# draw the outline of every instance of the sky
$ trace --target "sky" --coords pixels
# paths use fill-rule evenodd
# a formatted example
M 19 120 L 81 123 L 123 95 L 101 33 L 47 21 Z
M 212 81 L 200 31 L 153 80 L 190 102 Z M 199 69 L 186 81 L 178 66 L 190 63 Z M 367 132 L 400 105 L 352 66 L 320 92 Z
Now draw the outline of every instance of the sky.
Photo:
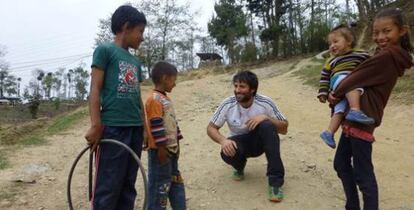
M 6 47 L 6 55 L 2 59 L 9 63 L 9 72 L 14 75 L 22 78 L 22 89 L 33 78 L 32 71 L 37 68 L 43 69 L 47 72 L 55 72 L 57 68 L 62 67 L 69 69 L 79 65 L 82 61 L 89 70 L 94 43 L 94 39 L 98 31 L 99 19 L 106 18 L 119 6 L 127 2 L 124 0 L 0 0 L 1 4 L 0 11 L 0 25 L 1 29 L 0 38 L 0 45 Z M 191 10 L 201 12 L 196 18 L 198 25 L 206 31 L 207 23 L 213 12 L 214 0 L 191 0 Z M 185 0 L 178 0 L 179 4 L 185 2 Z

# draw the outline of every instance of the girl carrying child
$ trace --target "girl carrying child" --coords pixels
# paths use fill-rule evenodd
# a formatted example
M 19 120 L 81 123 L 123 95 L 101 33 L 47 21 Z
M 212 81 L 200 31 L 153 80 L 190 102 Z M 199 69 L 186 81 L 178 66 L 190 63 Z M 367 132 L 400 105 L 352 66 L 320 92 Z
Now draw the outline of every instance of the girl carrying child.
M 372 144 L 375 140 L 373 134 L 376 127 L 380 126 L 384 109 L 387 103 L 392 90 L 396 83 L 398 78 L 403 75 L 405 70 L 413 65 L 412 58 L 409 53 L 413 53 L 413 47 L 411 46 L 408 31 L 408 25 L 400 9 L 385 9 L 377 14 L 374 20 L 373 27 L 373 40 L 377 45 L 377 51 L 375 55 L 361 64 L 341 82 L 334 92 L 330 92 L 328 98 L 329 102 L 333 104 L 337 103 L 346 93 L 357 88 L 364 88 L 364 93 L 360 99 L 361 110 L 369 116 L 373 117 L 375 123 L 371 125 L 366 125 L 345 120 L 342 124 L 343 129 L 334 160 L 334 167 L 343 185 L 346 197 L 346 209 L 360 210 L 357 184 L 363 196 L 363 210 L 376 210 L 379 208 L 378 201 L 378 188 L 373 166 L 372 161 Z

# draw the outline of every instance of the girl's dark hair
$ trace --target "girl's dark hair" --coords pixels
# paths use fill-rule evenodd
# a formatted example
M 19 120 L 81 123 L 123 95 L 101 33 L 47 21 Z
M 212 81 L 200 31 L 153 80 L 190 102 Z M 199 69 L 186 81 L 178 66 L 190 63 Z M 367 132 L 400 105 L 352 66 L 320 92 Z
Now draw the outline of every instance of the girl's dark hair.
M 123 5 L 119 7 L 118 7 L 113 14 L 111 20 L 111 29 L 113 34 L 115 34 L 122 31 L 122 28 L 125 23 L 128 23 L 127 28 L 129 29 L 141 24 L 146 25 L 147 23 L 146 19 L 144 14 L 138 11 L 136 8 L 129 5 Z
M 341 24 L 335 27 L 330 31 L 328 35 L 332 33 L 336 33 L 336 32 L 341 34 L 347 41 L 351 42 L 351 46 L 353 49 L 356 45 L 356 38 L 355 34 L 351 28 L 351 27 L 355 27 L 355 23 L 352 23 L 348 26 L 344 24 Z
M 397 8 L 389 8 L 381 10 L 376 16 L 375 19 L 384 18 L 392 18 L 393 22 L 400 28 L 406 26 L 408 27 L 409 25 L 401 9 Z M 410 35 L 408 30 L 405 35 L 401 37 L 400 42 L 401 47 L 410 53 L 414 53 L 414 49 L 410 41 Z
M 152 80 L 154 84 L 159 84 L 161 81 L 164 75 L 167 76 L 176 76 L 178 72 L 176 67 L 173 65 L 165 61 L 158 61 L 154 66 L 151 72 L 151 74 Z
M 254 89 L 253 95 L 256 95 L 258 87 L 258 80 L 257 75 L 250 71 L 241 71 L 239 72 L 233 76 L 233 84 L 236 82 L 242 82 L 247 83 L 250 89 Z

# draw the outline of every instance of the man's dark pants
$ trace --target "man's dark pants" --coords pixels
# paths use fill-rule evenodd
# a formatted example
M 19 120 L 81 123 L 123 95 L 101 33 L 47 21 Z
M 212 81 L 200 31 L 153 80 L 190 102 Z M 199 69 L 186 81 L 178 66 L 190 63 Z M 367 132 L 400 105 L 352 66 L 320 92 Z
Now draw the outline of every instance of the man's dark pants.
M 360 206 L 358 194 L 357 185 L 362 193 L 364 204 L 364 210 L 378 210 L 378 190 L 377 183 L 374 172 L 374 168 L 372 162 L 372 143 L 364 140 L 349 136 L 342 133 L 335 156 L 334 163 L 334 167 L 338 175 L 342 182 L 346 197 L 346 203 L 345 208 L 348 210 L 360 210 Z
M 222 159 L 228 164 L 233 166 L 236 170 L 240 171 L 244 170 L 248 157 L 257 157 L 265 153 L 268 162 L 267 171 L 268 180 L 270 186 L 279 187 L 283 186 L 284 180 L 284 167 L 280 155 L 280 140 L 277 131 L 276 127 L 268 120 L 262 122 L 252 131 L 246 134 L 229 137 L 229 139 L 235 141 L 237 146 L 236 153 L 233 157 L 227 156 L 222 151 L 221 154 Z
M 137 194 L 135 188 L 135 183 L 137 175 L 138 165 L 135 160 L 126 149 L 114 144 L 103 144 L 99 146 L 97 153 L 97 174 L 94 195 L 92 202 L 93 210 L 134 210 L 134 202 Z M 123 127 L 105 126 L 103 133 L 103 139 L 115 139 L 127 145 L 140 157 L 142 148 L 143 138 L 143 126 Z

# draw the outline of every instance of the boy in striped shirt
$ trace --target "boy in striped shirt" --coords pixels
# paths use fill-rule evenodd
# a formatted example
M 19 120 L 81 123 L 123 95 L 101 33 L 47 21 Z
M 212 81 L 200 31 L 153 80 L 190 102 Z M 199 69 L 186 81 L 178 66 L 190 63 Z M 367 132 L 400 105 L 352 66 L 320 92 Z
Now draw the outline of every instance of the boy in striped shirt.
M 148 141 L 148 159 L 149 193 L 149 201 L 148 210 L 166 209 L 168 199 L 173 210 L 182 210 L 186 209 L 185 191 L 182 177 L 178 169 L 179 145 L 179 140 L 183 138 L 180 132 L 175 115 L 175 113 L 171 99 L 167 96 L 167 92 L 170 93 L 175 86 L 175 82 L 177 77 L 177 71 L 176 67 L 166 62 L 161 61 L 155 64 L 151 73 L 153 82 L 155 87 L 151 95 L 146 102 L 147 123 L 150 129 Z
M 347 26 L 341 25 L 334 28 L 328 35 L 329 51 L 333 57 L 329 58 L 326 63 L 324 68 L 321 72 L 320 89 L 319 88 L 318 98 L 321 103 L 326 103 L 329 91 L 334 91 L 343 79 L 348 75 L 360 64 L 364 61 L 369 58 L 368 52 L 354 49 L 356 39 L 352 31 Z M 334 139 L 334 135 L 343 120 L 345 111 L 349 108 L 349 112 L 345 117 L 347 120 L 364 124 L 373 124 L 374 120 L 361 111 L 360 106 L 360 97 L 363 93 L 362 87 L 352 90 L 346 94 L 346 99 L 344 99 L 333 108 L 333 113 L 327 130 L 323 131 L 320 135 L 321 139 L 331 148 L 335 148 L 336 144 Z

